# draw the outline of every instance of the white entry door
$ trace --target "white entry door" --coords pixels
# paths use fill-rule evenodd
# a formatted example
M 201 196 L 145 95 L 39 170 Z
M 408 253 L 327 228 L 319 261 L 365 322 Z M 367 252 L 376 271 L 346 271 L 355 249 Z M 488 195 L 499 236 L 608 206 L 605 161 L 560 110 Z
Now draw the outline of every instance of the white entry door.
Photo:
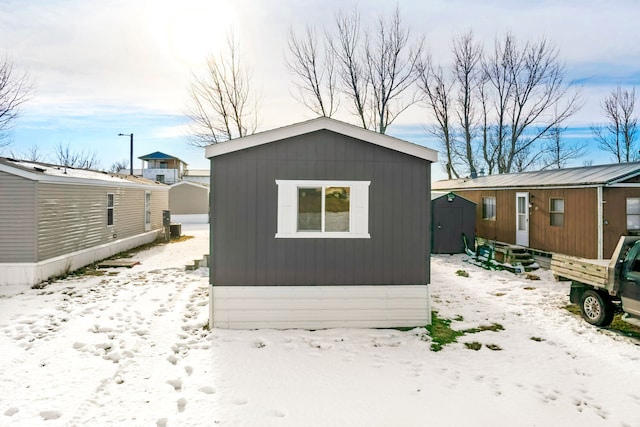
M 516 195 L 516 244 L 519 245 L 529 247 L 529 193 L 525 192 L 518 192 Z

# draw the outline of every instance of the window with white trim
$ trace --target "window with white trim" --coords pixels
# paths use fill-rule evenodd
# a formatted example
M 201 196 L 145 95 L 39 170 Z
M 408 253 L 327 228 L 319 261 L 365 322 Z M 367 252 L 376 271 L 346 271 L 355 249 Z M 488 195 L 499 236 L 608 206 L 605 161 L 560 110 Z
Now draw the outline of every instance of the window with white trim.
M 564 224 L 564 198 L 550 198 L 550 210 L 549 208 L 550 215 L 550 226 L 558 226 L 562 227 Z
M 640 198 L 626 198 L 626 210 L 627 226 L 627 230 L 640 230 Z
M 369 238 L 368 223 L 369 181 L 326 181 L 304 180 L 276 180 L 278 191 L 278 217 L 276 238 Z
M 114 223 L 114 194 L 112 193 L 107 193 L 107 226 L 112 226 Z

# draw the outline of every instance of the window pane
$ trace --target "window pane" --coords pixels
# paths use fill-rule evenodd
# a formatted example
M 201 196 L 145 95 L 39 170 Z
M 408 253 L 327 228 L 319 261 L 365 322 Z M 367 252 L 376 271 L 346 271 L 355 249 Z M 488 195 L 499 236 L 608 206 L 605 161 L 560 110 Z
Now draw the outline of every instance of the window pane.
M 627 230 L 640 230 L 640 215 L 627 215 Z
M 350 187 L 327 187 L 325 191 L 325 231 L 330 232 L 349 232 L 350 198 Z
M 564 199 L 560 198 L 556 199 L 551 199 L 551 212 L 564 212 Z
M 317 188 L 298 188 L 298 231 L 321 231 L 322 221 L 322 187 Z
M 563 226 L 564 224 L 564 214 L 562 213 L 551 213 L 550 216 L 550 225 L 553 226 Z
M 107 194 L 107 199 L 108 197 L 107 203 L 107 207 L 109 207 L 109 208 L 114 206 L 114 195 L 112 194 Z
M 628 215 L 635 214 L 640 214 L 640 198 L 628 198 L 626 199 L 627 209 L 627 213 Z

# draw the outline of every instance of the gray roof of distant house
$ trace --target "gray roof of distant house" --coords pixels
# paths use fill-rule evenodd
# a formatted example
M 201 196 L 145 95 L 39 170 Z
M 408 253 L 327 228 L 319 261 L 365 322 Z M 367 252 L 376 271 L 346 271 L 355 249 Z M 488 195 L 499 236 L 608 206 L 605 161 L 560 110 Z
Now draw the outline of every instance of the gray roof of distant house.
M 591 186 L 612 185 L 640 175 L 640 162 L 613 164 L 581 167 L 506 174 L 501 174 L 482 176 L 475 178 L 465 178 L 437 181 L 432 184 L 432 189 L 435 191 L 495 188 L 520 188 L 543 187 Z

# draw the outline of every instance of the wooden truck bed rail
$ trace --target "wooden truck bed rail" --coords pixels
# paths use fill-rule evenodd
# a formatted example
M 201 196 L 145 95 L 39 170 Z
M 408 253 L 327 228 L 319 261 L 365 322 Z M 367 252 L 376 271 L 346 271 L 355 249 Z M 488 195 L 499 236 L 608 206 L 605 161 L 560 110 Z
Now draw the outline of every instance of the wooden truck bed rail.
M 608 270 L 609 260 L 586 259 L 559 254 L 553 254 L 551 262 L 551 269 L 557 278 L 563 278 L 576 281 L 594 286 L 600 288 L 606 288 L 608 283 Z

